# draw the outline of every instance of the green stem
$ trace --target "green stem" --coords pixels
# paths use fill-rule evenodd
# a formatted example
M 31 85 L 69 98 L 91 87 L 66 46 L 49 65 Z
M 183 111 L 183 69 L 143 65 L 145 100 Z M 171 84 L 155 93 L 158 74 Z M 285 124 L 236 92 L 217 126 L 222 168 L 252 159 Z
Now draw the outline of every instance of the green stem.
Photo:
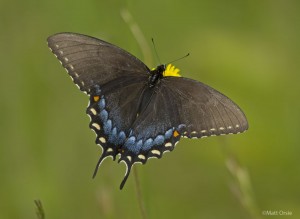
M 138 25 L 135 21 L 133 17 L 128 9 L 125 8 L 120 11 L 121 16 L 128 26 L 137 42 L 142 52 L 144 58 L 144 62 L 148 64 L 146 65 L 152 66 L 152 56 L 151 49 L 148 44 L 146 39 L 143 33 Z
M 135 185 L 137 198 L 139 205 L 140 210 L 142 218 L 145 219 L 147 219 L 147 216 L 145 207 L 142 195 L 140 184 L 138 176 L 138 172 L 136 168 L 133 169 L 134 175 Z
M 44 210 L 42 206 L 42 204 L 40 200 L 34 200 L 34 202 L 36 206 L 36 210 L 37 218 L 40 219 L 45 219 L 45 215 Z
M 247 172 L 247 168 L 241 165 L 236 157 L 229 148 L 226 139 L 222 139 L 222 147 L 224 151 L 225 157 L 225 163 L 228 170 L 232 177 L 232 181 L 230 184 L 230 188 L 232 192 L 236 197 L 238 199 L 242 206 L 249 214 L 253 219 L 260 219 L 261 217 L 258 206 L 257 205 L 254 196 L 253 188 L 251 182 L 250 176 L 248 170 Z

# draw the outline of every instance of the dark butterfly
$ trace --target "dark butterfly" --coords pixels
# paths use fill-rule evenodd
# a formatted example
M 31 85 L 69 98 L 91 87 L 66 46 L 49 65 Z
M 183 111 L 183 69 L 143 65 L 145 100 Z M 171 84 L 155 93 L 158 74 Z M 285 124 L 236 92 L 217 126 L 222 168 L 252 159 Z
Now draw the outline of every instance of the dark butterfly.
M 178 69 L 170 65 L 161 65 L 151 70 L 141 61 L 121 48 L 96 38 L 74 33 L 58 33 L 48 38 L 48 45 L 67 71 L 76 85 L 91 98 L 86 113 L 91 117 L 90 128 L 96 132 L 96 143 L 102 147 L 103 151 L 95 169 L 94 176 L 96 175 L 98 168 L 103 160 L 110 156 L 115 160 L 116 156 L 120 154 L 119 162 L 123 161 L 127 167 L 125 176 L 119 188 L 122 189 L 130 173 L 132 165 L 138 162 L 145 164 L 150 157 L 161 158 L 164 152 L 172 151 L 181 137 L 198 138 L 217 135 L 236 134 L 247 130 L 248 124 L 245 115 L 237 105 L 224 95 L 210 87 L 200 82 L 179 76 Z

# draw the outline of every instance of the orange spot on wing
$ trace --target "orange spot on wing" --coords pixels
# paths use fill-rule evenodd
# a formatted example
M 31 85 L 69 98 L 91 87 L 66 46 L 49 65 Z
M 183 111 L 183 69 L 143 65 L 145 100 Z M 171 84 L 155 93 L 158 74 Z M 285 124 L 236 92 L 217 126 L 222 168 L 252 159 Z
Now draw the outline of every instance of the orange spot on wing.
M 175 130 L 173 134 L 174 138 L 175 137 L 179 136 L 179 133 Z
M 95 102 L 99 101 L 100 97 L 98 96 L 94 96 L 93 98 Z

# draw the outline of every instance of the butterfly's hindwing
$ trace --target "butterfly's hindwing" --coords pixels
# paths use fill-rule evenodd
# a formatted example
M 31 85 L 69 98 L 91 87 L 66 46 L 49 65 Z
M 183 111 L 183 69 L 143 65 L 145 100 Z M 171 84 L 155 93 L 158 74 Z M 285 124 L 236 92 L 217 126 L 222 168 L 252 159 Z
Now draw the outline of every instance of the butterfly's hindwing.
M 172 127 L 165 132 L 160 135 L 158 135 L 154 138 L 149 138 L 145 140 L 139 139 L 139 140 L 133 135 L 127 138 L 122 151 L 121 156 L 118 162 L 124 162 L 126 165 L 126 172 L 124 178 L 121 183 L 120 189 L 122 189 L 130 173 L 132 166 L 136 163 L 140 163 L 145 164 L 149 158 L 161 158 L 164 153 L 167 152 L 173 151 L 176 145 L 179 141 L 181 136 L 179 132 L 181 127 L 176 128 Z
M 185 78 L 168 77 L 163 80 L 167 91 L 163 91 L 174 94 L 177 100 L 173 102 L 175 108 L 177 108 L 179 113 L 178 116 L 181 123 L 186 125 L 186 130 L 183 134 L 184 137 L 193 138 L 198 138 L 218 135 L 235 134 L 243 132 L 248 129 L 248 122 L 242 110 L 232 101 L 224 95 L 210 87 L 200 82 Z
M 152 118 L 153 114 L 147 117 L 148 110 L 153 108 L 152 104 L 153 100 L 143 106 L 142 109 L 139 108 L 144 99 L 138 96 L 150 92 L 157 93 L 149 89 L 147 85 L 141 81 L 131 80 L 123 80 L 122 87 L 118 82 L 115 86 L 108 84 L 104 85 L 102 89 L 98 87 L 92 89 L 90 99 L 90 103 L 87 109 L 87 114 L 91 117 L 90 128 L 94 130 L 96 134 L 96 143 L 102 147 L 103 151 L 94 174 L 95 175 L 99 166 L 106 157 L 111 156 L 114 160 L 119 153 L 121 155 L 119 161 L 123 161 L 127 167 L 126 174 L 122 182 L 121 187 L 125 184 L 127 178 L 134 163 L 140 163 L 145 164 L 150 157 L 162 158 L 163 152 L 172 151 L 179 140 L 184 129 L 183 125 L 172 127 L 168 121 L 169 126 L 164 126 L 158 127 L 157 121 L 153 120 L 151 124 L 144 128 L 148 135 L 140 134 L 136 136 L 136 131 L 132 129 L 138 118 L 142 120 Z M 141 109 L 141 115 L 137 116 L 137 111 Z M 160 97 L 155 95 L 149 95 L 155 98 Z M 125 93 L 127 94 L 126 98 L 121 95 Z M 161 122 L 167 122 L 164 118 Z M 163 108 L 158 111 L 163 112 Z M 156 109 L 153 113 L 157 113 Z M 143 125 L 143 123 L 137 122 Z

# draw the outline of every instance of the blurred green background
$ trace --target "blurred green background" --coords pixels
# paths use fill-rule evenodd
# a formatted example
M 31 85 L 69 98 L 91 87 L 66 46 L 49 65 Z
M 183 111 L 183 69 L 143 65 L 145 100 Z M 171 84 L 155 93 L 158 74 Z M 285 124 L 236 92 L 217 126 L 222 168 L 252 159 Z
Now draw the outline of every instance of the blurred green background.
M 144 166 L 136 164 L 147 218 L 265 218 L 262 210 L 291 212 L 292 216 L 280 216 L 280 218 L 300 218 L 300 142 L 299 138 L 300 108 L 300 54 L 300 2 L 295 0 L 262 0 L 230 1 L 214 0 L 187 1 L 179 0 L 128 1 L 106 0 L 101 1 L 89 0 L 16 1 L 1 0 L 0 5 L 0 64 L 1 68 L 0 149 L 0 218 L 36 218 L 33 200 L 40 199 L 45 209 L 47 218 L 141 218 L 136 192 L 133 173 L 122 192 L 118 189 L 126 168 L 109 159 L 104 162 L 96 178 L 92 180 L 91 176 L 101 151 L 94 143 L 95 135 L 88 127 L 89 119 L 85 114 L 88 98 L 76 88 L 64 70 L 46 46 L 46 38 L 54 33 L 67 31 L 81 33 L 97 37 L 118 45 L 135 55 L 152 67 L 157 65 L 151 43 L 151 36 L 155 39 L 161 62 L 171 61 L 190 52 L 190 57 L 175 63 L 183 75 L 206 83 L 230 97 L 241 106 L 248 118 L 251 129 L 244 134 L 207 138 L 199 140 L 183 139 L 174 152 L 165 154 L 162 160 L 151 160 Z M 139 43 L 144 36 L 146 40 L 141 50 Z M 126 23 L 128 15 L 133 16 Z

